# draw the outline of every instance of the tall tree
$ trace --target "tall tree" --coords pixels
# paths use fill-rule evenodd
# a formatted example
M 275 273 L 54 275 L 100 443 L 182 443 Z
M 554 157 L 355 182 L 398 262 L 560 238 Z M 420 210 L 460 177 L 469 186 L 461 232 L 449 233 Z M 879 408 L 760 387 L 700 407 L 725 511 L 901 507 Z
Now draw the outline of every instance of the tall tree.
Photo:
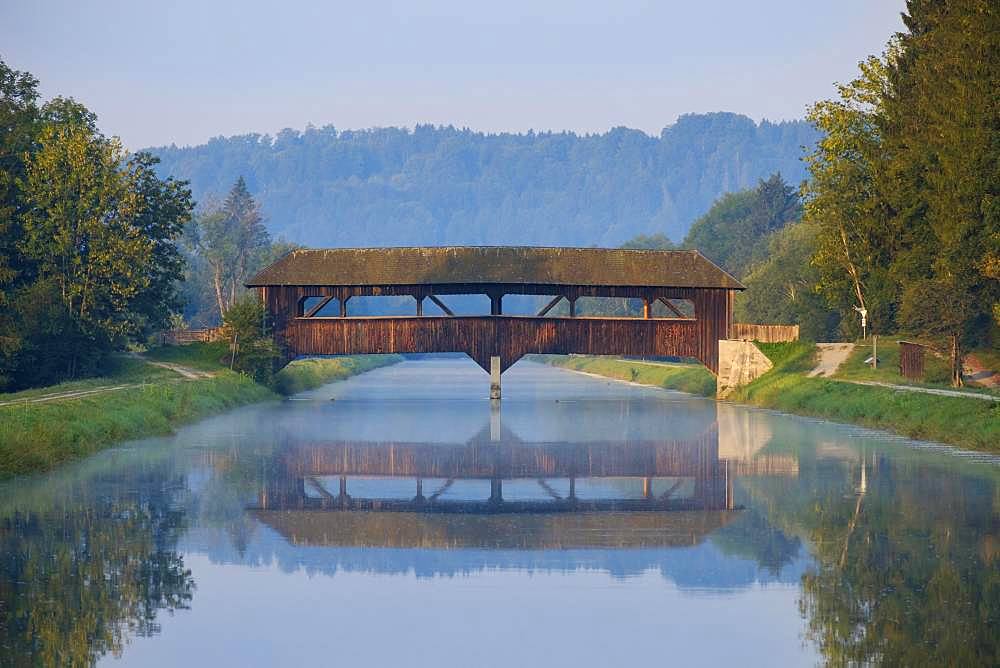
M 17 238 L 12 250 L 18 267 L 18 282 L 8 306 L 20 344 L 14 354 L 4 356 L 1 374 L 16 386 L 44 383 L 95 371 L 111 349 L 165 321 L 176 302 L 174 295 L 182 264 L 176 243 L 191 212 L 190 194 L 184 183 L 159 179 L 153 170 L 156 160 L 147 154 L 128 156 L 116 138 L 106 138 L 96 130 L 96 117 L 79 103 L 58 97 L 39 109 L 39 127 L 30 151 L 24 155 L 22 174 L 15 182 L 17 190 Z
M 684 247 L 697 249 L 731 273 L 738 277 L 745 276 L 752 266 L 766 258 L 769 235 L 801 217 L 801 204 L 796 190 L 785 183 L 780 174 L 775 173 L 765 180 L 761 180 L 755 188 L 724 195 L 712 205 L 708 212 L 695 222 L 684 241 Z
M 812 177 L 805 189 L 805 220 L 818 226 L 817 250 L 814 260 L 820 272 L 822 289 L 832 305 L 841 311 L 848 335 L 859 332 L 858 318 L 850 311 L 863 308 L 873 331 L 891 331 L 898 287 L 891 279 L 890 268 L 899 237 L 893 226 L 892 213 L 881 187 L 881 176 L 886 165 L 882 137 L 885 122 L 884 102 L 889 84 L 885 59 L 872 57 L 861 64 L 861 75 L 848 84 L 838 86 L 840 99 L 819 102 L 810 109 L 808 117 L 825 134 L 807 160 Z
M 1000 91 L 1000 5 L 982 0 L 953 0 L 946 2 L 911 1 L 904 19 L 909 30 L 900 37 L 901 55 L 893 62 L 891 94 L 885 103 L 890 125 L 885 140 L 890 157 L 891 196 L 902 226 L 911 231 L 894 264 L 904 287 L 901 304 L 913 323 L 924 319 L 927 304 L 937 302 L 936 326 L 927 329 L 951 336 L 957 356 L 959 347 L 982 342 L 1000 298 L 1000 284 L 990 268 L 1000 255 Z M 955 380 L 960 381 L 960 361 L 955 358 Z
M 742 280 L 748 289 L 737 296 L 734 315 L 739 322 L 799 324 L 802 338 L 813 341 L 829 340 L 834 335 L 839 320 L 836 312 L 831 310 L 817 288 L 820 281 L 818 271 L 811 261 L 816 249 L 817 227 L 809 223 L 793 223 L 770 236 L 766 260 L 756 265 Z
M 960 382 L 959 348 L 987 340 L 994 315 L 1000 310 L 1000 283 L 997 279 L 1000 256 L 1000 110 L 996 91 L 1000 89 L 1000 5 L 986 0 L 909 1 L 904 19 L 908 30 L 893 40 L 883 58 L 871 58 L 861 64 L 861 77 L 841 88 L 839 100 L 819 102 L 809 116 L 826 135 L 808 161 L 813 178 L 807 190 L 806 218 L 821 228 L 815 261 L 821 272 L 821 283 L 833 303 L 845 314 L 852 307 L 867 308 L 876 332 L 903 326 L 928 335 L 946 334 L 953 343 L 956 383 Z
M 24 177 L 24 155 L 31 152 L 38 127 L 37 87 L 39 82 L 29 73 L 12 70 L 0 59 L 0 306 L 6 297 L 6 288 L 13 283 L 18 271 L 14 264 L 15 246 L 20 234 L 17 225 L 22 206 L 17 181 Z
M 15 355 L 22 345 L 16 326 L 17 319 L 11 307 L 11 293 L 18 283 L 24 270 L 18 257 L 17 246 L 21 236 L 19 222 L 23 207 L 18 182 L 24 175 L 24 157 L 32 150 L 39 123 L 37 80 L 30 73 L 13 70 L 0 59 L 0 388 L 4 385 Z
M 194 242 L 200 254 L 208 264 L 220 319 L 237 300 L 250 273 L 258 267 L 260 258 L 270 248 L 270 239 L 257 204 L 247 188 L 245 181 L 241 175 L 234 185 L 220 208 L 208 211 L 198 219 Z

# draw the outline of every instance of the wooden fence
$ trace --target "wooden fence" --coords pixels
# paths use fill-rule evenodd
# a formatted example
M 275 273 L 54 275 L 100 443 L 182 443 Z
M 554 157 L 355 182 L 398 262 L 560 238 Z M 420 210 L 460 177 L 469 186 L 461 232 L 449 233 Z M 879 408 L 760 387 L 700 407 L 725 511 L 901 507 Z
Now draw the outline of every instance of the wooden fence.
M 183 345 L 198 342 L 211 342 L 218 341 L 223 339 L 222 327 L 215 328 L 173 330 L 162 332 L 157 335 L 157 341 L 159 345 Z
M 742 340 L 750 340 L 765 343 L 790 342 L 799 340 L 799 325 L 770 325 L 739 323 L 733 323 L 731 339 Z

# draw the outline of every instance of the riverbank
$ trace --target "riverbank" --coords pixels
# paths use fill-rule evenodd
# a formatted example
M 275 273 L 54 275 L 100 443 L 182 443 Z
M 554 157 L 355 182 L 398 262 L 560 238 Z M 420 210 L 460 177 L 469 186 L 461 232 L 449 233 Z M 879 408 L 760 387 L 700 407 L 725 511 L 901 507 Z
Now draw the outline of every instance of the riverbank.
M 603 357 L 544 355 L 534 355 L 532 359 L 555 366 L 615 379 L 681 391 L 707 397 L 714 397 L 716 390 L 715 378 L 704 366 L 694 364 L 658 362 L 651 362 Z
M 894 432 L 911 438 L 934 441 L 976 450 L 991 452 L 1000 452 L 1000 404 L 975 398 L 940 396 L 806 376 L 814 366 L 815 346 L 800 342 L 792 344 L 758 344 L 775 365 L 773 369 L 745 387 L 737 389 L 728 400 L 800 415 L 820 418 Z M 579 371 L 706 396 L 715 396 L 715 379 L 703 367 L 686 364 L 665 364 L 608 358 L 540 356 L 540 361 Z
M 224 344 L 200 344 L 154 349 L 141 358 L 121 357 L 107 376 L 0 396 L 0 449 L 0 478 L 43 472 L 68 461 L 83 457 L 119 442 L 170 433 L 179 426 L 247 404 L 276 399 L 399 361 L 397 356 L 381 356 L 306 360 L 292 363 L 276 375 L 273 387 L 266 387 L 227 369 L 220 361 L 225 352 Z

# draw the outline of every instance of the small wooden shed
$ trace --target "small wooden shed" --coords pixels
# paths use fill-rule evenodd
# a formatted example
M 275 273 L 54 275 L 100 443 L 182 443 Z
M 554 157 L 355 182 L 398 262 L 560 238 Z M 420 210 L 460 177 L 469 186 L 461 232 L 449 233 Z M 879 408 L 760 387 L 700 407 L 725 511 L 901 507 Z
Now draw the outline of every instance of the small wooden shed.
M 899 370 L 901 375 L 909 379 L 916 380 L 922 379 L 924 374 L 925 354 L 927 346 L 918 343 L 906 341 L 900 341 Z

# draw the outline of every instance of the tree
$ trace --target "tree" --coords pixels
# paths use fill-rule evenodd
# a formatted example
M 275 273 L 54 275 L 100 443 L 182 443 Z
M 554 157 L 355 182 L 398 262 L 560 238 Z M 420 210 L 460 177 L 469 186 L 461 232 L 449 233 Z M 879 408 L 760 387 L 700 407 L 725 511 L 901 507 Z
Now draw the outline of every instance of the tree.
M 810 261 L 816 250 L 817 226 L 801 222 L 791 224 L 770 236 L 767 259 L 755 266 L 743 280 L 748 289 L 736 297 L 735 318 L 742 322 L 799 324 L 802 338 L 813 341 L 829 340 L 838 325 L 838 316 L 828 306 L 818 288 L 819 272 Z
M 646 235 L 641 234 L 625 242 L 621 247 L 626 249 L 649 250 L 670 250 L 675 248 L 673 242 L 665 235 L 661 233 Z
M 1000 301 L 997 266 L 1000 250 L 1000 114 L 995 92 L 1000 86 L 1000 5 L 982 0 L 956 0 L 945 3 L 910 0 L 904 19 L 908 30 L 894 38 L 883 57 L 862 62 L 860 78 L 841 88 L 839 99 L 815 104 L 808 117 L 826 134 L 808 161 L 813 178 L 807 189 L 806 219 L 821 227 L 815 262 L 820 270 L 823 291 L 844 316 L 854 307 L 867 308 L 875 332 L 922 323 L 926 333 L 949 331 L 957 348 L 986 341 Z M 953 306 L 948 312 L 916 303 L 935 304 L 942 293 Z M 946 320 L 936 324 L 927 318 L 935 312 Z
M 38 126 L 37 87 L 39 82 L 29 73 L 12 70 L 0 59 L 0 389 L 7 382 L 14 360 L 23 343 L 17 332 L 17 319 L 11 306 L 11 293 L 23 279 L 17 248 L 21 235 L 19 221 L 23 208 L 18 182 L 24 175 L 24 156 L 32 149 Z
M 128 167 L 132 177 L 132 185 L 140 203 L 133 223 L 140 234 L 151 241 L 150 259 L 143 266 L 145 288 L 137 294 L 130 307 L 141 325 L 140 333 L 165 327 L 171 316 L 182 307 L 178 292 L 178 281 L 183 275 L 185 261 L 179 243 L 191 218 L 193 204 L 188 183 L 170 178 L 162 179 L 157 176 L 155 167 L 159 160 L 151 154 L 142 152 L 132 155 Z
M 1000 301 L 1000 286 L 994 266 L 1000 254 L 1000 111 L 996 92 L 1000 86 L 1000 5 L 979 0 L 956 0 L 946 3 L 910 2 L 904 19 L 909 30 L 900 37 L 900 57 L 893 62 L 891 91 L 885 103 L 890 125 L 885 137 L 890 160 L 891 200 L 907 236 L 893 264 L 904 291 L 903 305 L 913 320 L 926 311 L 906 296 L 919 294 L 922 301 L 946 294 L 949 308 L 938 311 L 941 323 L 926 322 L 927 333 L 947 333 L 959 348 L 987 340 L 994 309 Z
M 733 113 L 686 114 L 656 137 L 622 127 L 592 135 L 544 132 L 490 134 L 446 127 L 387 128 L 347 131 L 329 127 L 281 131 L 277 136 L 251 135 L 215 138 L 203 146 L 151 148 L 163 161 L 160 172 L 191 180 L 199 202 L 213 193 L 225 193 L 242 173 L 267 216 L 270 233 L 315 247 L 369 245 L 374 234 L 384 245 L 499 244 L 618 246 L 636 235 L 662 233 L 674 240 L 682 239 L 691 223 L 723 193 L 748 188 L 777 170 L 795 185 L 805 176 L 800 147 L 813 145 L 819 134 L 806 121 L 760 122 Z
M 81 331 L 95 345 L 109 351 L 117 341 L 144 333 L 149 325 L 165 322 L 174 303 L 174 283 L 180 276 L 180 257 L 175 244 L 191 211 L 190 194 L 182 184 L 170 180 L 160 181 L 153 171 L 154 159 L 144 153 L 128 158 L 117 139 L 108 139 L 96 132 L 93 115 L 71 101 L 58 100 L 53 109 L 54 122 L 46 124 L 38 136 L 38 150 L 28 157 L 21 186 L 27 209 L 21 218 L 23 234 L 19 249 L 39 280 L 52 280 L 58 288 L 58 297 L 64 309 L 78 324 Z M 65 374 L 72 377 L 82 370 L 78 363 L 86 353 L 69 356 Z
M 156 158 L 146 153 L 128 155 L 116 138 L 107 138 L 98 131 L 95 115 L 73 99 L 58 97 L 39 107 L 37 103 L 37 81 L 30 74 L 13 71 L 0 61 L 0 387 L 21 387 L 96 372 L 110 351 L 164 323 L 177 304 L 176 286 L 183 264 L 177 243 L 192 209 L 190 192 L 184 183 L 156 176 Z
M 957 285 L 938 279 L 917 280 L 909 285 L 902 295 L 899 319 L 902 325 L 916 332 L 931 336 L 948 336 L 952 375 L 952 385 L 962 386 L 962 365 L 961 342 L 967 322 L 974 307 L 971 297 L 968 291 Z
M 777 172 L 765 180 L 761 180 L 755 188 L 724 195 L 713 204 L 709 211 L 694 223 L 684 241 L 684 247 L 696 249 L 737 277 L 745 276 L 752 266 L 766 258 L 769 236 L 801 217 L 801 203 L 795 189 L 787 185 Z
M 224 314 L 224 335 L 229 339 L 231 347 L 231 357 L 229 361 L 233 368 L 249 375 L 259 382 L 267 384 L 271 382 L 276 364 L 281 356 L 280 351 L 269 334 L 269 325 L 266 311 L 262 303 L 253 295 L 249 295 L 234 303 Z
M 848 84 L 838 86 L 841 99 L 818 102 L 810 109 L 808 117 L 824 134 L 807 161 L 812 178 L 805 188 L 804 220 L 818 226 L 817 249 L 814 260 L 820 273 L 820 285 L 830 303 L 840 312 L 848 335 L 858 332 L 857 319 L 851 312 L 856 308 L 865 309 L 873 332 L 891 331 L 893 324 L 893 308 L 898 296 L 897 285 L 891 280 L 890 265 L 899 237 L 892 224 L 892 213 L 880 188 L 885 161 L 881 139 L 884 117 L 883 102 L 889 85 L 886 60 L 873 57 L 861 64 L 861 76 Z M 886 59 L 894 57 L 892 49 Z
M 248 190 L 244 178 L 240 177 L 234 185 L 222 206 L 204 214 L 197 220 L 197 232 L 193 240 L 201 256 L 208 266 L 220 319 L 237 300 L 242 291 L 242 286 L 259 264 L 270 245 L 270 240 L 257 204 Z

